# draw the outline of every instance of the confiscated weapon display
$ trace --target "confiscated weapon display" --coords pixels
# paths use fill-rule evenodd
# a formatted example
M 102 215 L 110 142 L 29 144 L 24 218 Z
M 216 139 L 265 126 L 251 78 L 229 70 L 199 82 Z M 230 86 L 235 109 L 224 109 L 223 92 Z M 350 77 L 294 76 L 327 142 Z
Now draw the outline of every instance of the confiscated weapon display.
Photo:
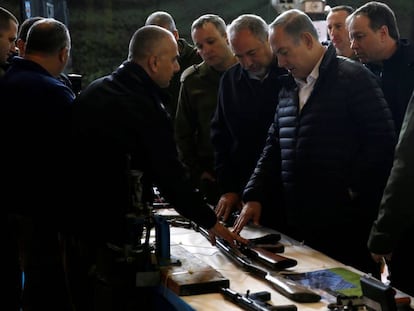
M 260 279 L 264 280 L 271 284 L 278 292 L 290 299 L 297 302 L 320 302 L 321 296 L 313 291 L 291 280 L 289 280 L 275 273 L 271 274 L 264 268 L 254 263 L 251 258 L 242 252 L 239 247 L 230 244 L 223 239 L 219 238 L 216 238 L 216 246 L 228 257 L 233 261 L 252 274 Z M 195 225 L 195 229 L 199 231 L 203 236 L 209 239 L 208 231 L 201 227 Z M 281 256 L 290 263 L 289 267 L 296 265 L 296 261 L 289 260 L 289 258 Z

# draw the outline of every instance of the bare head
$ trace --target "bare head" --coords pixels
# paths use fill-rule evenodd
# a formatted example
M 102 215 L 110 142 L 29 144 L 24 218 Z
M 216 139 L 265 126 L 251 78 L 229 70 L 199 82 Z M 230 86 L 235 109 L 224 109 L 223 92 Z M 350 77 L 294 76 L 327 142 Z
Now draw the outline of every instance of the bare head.
M 328 31 L 329 36 L 332 43 L 335 46 L 337 54 L 347 57 L 353 57 L 354 53 L 350 46 L 350 43 L 348 30 L 346 27 L 346 19 L 349 15 L 353 13 L 354 10 L 351 6 L 343 5 L 332 7 L 329 12 L 326 19 Z
M 178 49 L 176 41 L 171 32 L 159 26 L 153 25 L 148 25 L 140 28 L 135 32 L 130 41 L 129 50 L 128 61 L 134 62 L 140 65 L 147 73 L 156 84 L 163 88 L 168 87 L 170 81 L 174 74 L 179 71 L 180 68 L 178 62 Z
M 306 79 L 322 56 L 324 52 L 324 48 L 319 41 L 317 30 L 308 15 L 301 11 L 294 9 L 283 12 L 269 25 L 269 41 L 273 52 L 277 58 L 280 66 L 289 70 L 294 77 L 300 79 Z
M 210 23 L 214 25 L 214 26 L 221 35 L 227 37 L 227 31 L 226 33 L 227 27 L 225 22 L 220 16 L 213 14 L 205 14 L 193 21 L 191 28 L 191 32 L 193 32 L 197 29 L 203 28 L 204 24 Z
M 364 63 L 375 62 L 380 62 L 392 56 L 397 48 L 397 43 L 400 37 L 395 15 L 389 6 L 381 2 L 371 1 L 360 7 L 348 17 L 346 21 L 349 33 L 352 48 L 359 59 Z
M 168 12 L 162 11 L 157 11 L 152 13 L 148 16 L 146 20 L 145 25 L 156 25 L 166 29 L 171 32 L 174 36 L 177 41 L 179 37 L 179 34 L 176 26 L 175 21 L 172 16 Z
M 219 71 L 224 71 L 235 62 L 233 54 L 229 46 L 228 39 L 227 41 L 226 25 L 223 19 L 217 15 L 211 14 L 207 14 L 199 17 L 192 24 L 191 29 L 191 33 L 193 41 L 198 53 L 207 64 Z
M 28 32 L 31 26 L 36 22 L 43 19 L 43 17 L 38 16 L 36 17 L 32 17 L 25 20 L 23 22 L 20 26 L 20 27 L 17 38 L 16 45 L 19 51 L 19 56 L 24 56 L 25 52 L 25 45 L 27 37 Z
M 228 26 L 227 31 L 229 42 L 234 54 L 238 59 L 243 68 L 250 72 L 250 73 L 259 77 L 263 77 L 267 72 L 273 58 L 268 41 L 268 25 L 261 17 L 251 14 L 245 14 L 238 17 Z
M 30 28 L 27 34 L 25 52 L 25 58 L 37 62 L 49 71 L 52 75 L 57 77 L 61 73 L 62 73 L 69 59 L 71 45 L 71 41 L 69 32 L 66 26 L 61 22 L 52 18 L 45 18 L 35 22 Z

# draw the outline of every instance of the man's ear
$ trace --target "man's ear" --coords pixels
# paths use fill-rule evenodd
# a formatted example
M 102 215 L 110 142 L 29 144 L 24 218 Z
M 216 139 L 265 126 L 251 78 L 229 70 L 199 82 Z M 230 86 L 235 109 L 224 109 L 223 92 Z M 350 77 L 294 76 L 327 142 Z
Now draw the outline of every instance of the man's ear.
M 61 61 L 61 62 L 66 64 L 68 60 L 69 54 L 69 50 L 66 46 L 65 48 L 62 48 L 59 53 L 58 58 L 59 56 L 59 61 Z
M 227 44 L 228 45 L 230 46 L 230 42 L 228 38 L 227 33 L 224 37 Z
M 172 33 L 174 36 L 176 40 L 177 42 L 179 38 L 179 34 L 178 30 L 173 30 Z
M 19 50 L 19 54 L 23 53 L 25 48 L 25 43 L 20 37 L 18 40 L 17 38 L 16 45 L 16 46 Z
M 301 39 L 303 42 L 308 48 L 308 49 L 312 49 L 313 45 L 313 37 L 309 32 L 305 32 L 301 34 Z
M 158 63 L 157 56 L 153 55 L 152 55 L 150 56 L 149 56 L 147 61 L 148 67 L 149 70 L 153 72 L 156 72 L 158 70 L 157 61 Z
M 378 31 L 380 32 L 381 40 L 384 41 L 388 36 L 389 38 L 389 30 L 387 26 L 386 25 L 382 25 L 379 29 Z

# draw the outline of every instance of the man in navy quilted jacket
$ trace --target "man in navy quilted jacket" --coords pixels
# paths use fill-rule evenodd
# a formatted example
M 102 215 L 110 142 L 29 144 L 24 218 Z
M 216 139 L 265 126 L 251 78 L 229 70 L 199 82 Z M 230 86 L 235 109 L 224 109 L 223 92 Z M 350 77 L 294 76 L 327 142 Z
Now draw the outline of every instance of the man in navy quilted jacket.
M 264 189 L 271 189 L 283 196 L 288 229 L 286 233 L 335 259 L 364 271 L 374 273 L 376 268 L 366 247 L 366 242 L 372 220 L 376 215 L 380 198 L 391 167 L 396 138 L 392 117 L 382 92 L 373 74 L 360 63 L 337 55 L 333 45 L 326 47 L 320 43 L 315 27 L 309 17 L 299 10 L 290 10 L 278 16 L 270 26 L 269 41 L 280 65 L 289 71 L 279 96 L 279 104 L 261 157 L 251 178 L 244 191 L 243 199 L 246 203 L 233 229 L 238 233 L 251 218 L 257 225 L 263 212 L 261 203 L 269 193 Z

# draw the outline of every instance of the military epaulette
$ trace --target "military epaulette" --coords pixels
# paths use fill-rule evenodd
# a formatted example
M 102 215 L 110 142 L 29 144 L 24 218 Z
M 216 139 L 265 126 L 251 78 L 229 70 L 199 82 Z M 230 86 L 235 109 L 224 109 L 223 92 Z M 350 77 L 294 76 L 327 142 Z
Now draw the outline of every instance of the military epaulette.
M 184 70 L 181 75 L 180 80 L 181 83 L 184 82 L 187 77 L 196 72 L 198 72 L 200 67 L 203 63 L 203 62 L 199 64 L 194 64 Z

